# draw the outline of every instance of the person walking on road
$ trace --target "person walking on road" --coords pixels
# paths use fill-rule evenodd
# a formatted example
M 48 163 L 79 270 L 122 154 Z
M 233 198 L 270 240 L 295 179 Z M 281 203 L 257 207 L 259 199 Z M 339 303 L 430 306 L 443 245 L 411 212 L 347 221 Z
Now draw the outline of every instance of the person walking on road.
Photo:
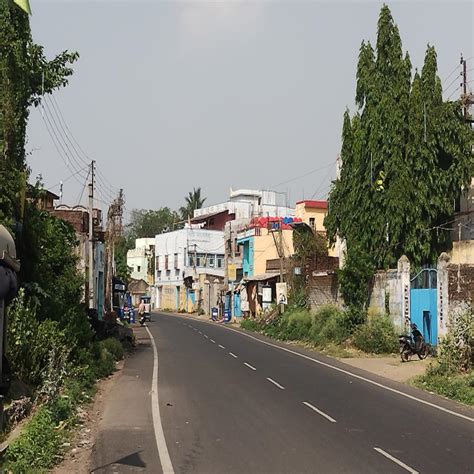
M 143 301 L 144 300 L 141 300 L 138 309 L 139 323 L 143 326 L 145 319 L 144 315 L 145 313 L 145 305 Z

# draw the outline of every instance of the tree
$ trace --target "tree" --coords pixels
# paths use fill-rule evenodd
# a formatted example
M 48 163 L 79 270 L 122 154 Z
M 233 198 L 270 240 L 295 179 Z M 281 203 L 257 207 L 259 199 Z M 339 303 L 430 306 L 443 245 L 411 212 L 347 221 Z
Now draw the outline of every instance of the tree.
M 393 266 L 401 255 L 406 254 L 415 265 L 433 263 L 440 251 L 448 249 L 451 235 L 440 225 L 450 220 L 454 212 L 453 201 L 470 181 L 473 171 L 473 157 L 471 151 L 473 136 L 470 128 L 463 120 L 459 103 L 443 102 L 441 83 L 437 74 L 436 53 L 434 47 L 428 45 L 421 76 L 417 72 L 411 80 L 411 64 L 408 53 L 403 56 L 401 40 L 398 29 L 387 6 L 383 6 L 379 17 L 376 48 L 365 42 L 361 44 L 357 69 L 356 104 L 358 108 L 352 119 L 347 110 L 344 117 L 341 154 L 342 166 L 340 177 L 333 185 L 329 198 L 329 211 L 325 224 L 331 243 L 339 236 L 347 243 L 346 262 L 341 277 L 345 302 L 362 308 L 367 303 L 371 278 L 375 270 Z
M 130 221 L 126 229 L 126 235 L 129 247 L 133 248 L 135 238 L 150 238 L 162 233 L 174 230 L 181 219 L 176 212 L 167 207 L 162 207 L 161 209 L 155 210 L 136 209 L 132 211 Z
M 21 229 L 28 172 L 25 157 L 25 147 L 26 129 L 30 106 L 39 104 L 43 95 L 67 84 L 68 78 L 73 72 L 69 65 L 78 59 L 78 54 L 65 51 L 50 61 L 46 60 L 42 47 L 32 42 L 28 15 L 11 1 L 1 1 L 0 6 L 0 174 L 0 187 L 2 191 L 0 198 L 0 221 L 13 230 Z
M 201 197 L 201 189 L 199 186 L 197 189 L 193 187 L 193 191 L 188 193 L 188 196 L 185 197 L 185 206 L 180 208 L 181 216 L 183 220 L 187 220 L 193 218 L 195 209 L 200 209 L 206 200 L 206 198 Z

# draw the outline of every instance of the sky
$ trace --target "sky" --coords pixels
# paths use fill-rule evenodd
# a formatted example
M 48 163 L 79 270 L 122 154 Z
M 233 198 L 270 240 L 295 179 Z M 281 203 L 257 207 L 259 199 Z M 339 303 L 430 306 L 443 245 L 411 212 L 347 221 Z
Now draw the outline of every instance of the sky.
M 48 59 L 66 49 L 81 54 L 68 86 L 45 100 L 43 109 L 32 109 L 28 129 L 27 157 L 34 177 L 41 175 L 46 188 L 59 193 L 59 182 L 63 182 L 63 204 L 87 203 L 87 162 L 94 158 L 98 167 L 97 204 L 104 208 L 122 187 L 125 194 L 126 215 L 133 209 L 180 208 L 188 191 L 200 186 L 208 205 L 228 200 L 229 188 L 276 189 L 291 206 L 299 199 L 325 199 L 335 172 L 335 162 L 340 149 L 342 120 L 345 109 L 355 112 L 355 74 L 360 41 L 369 40 L 374 44 L 381 1 L 275 1 L 139 1 L 31 0 L 31 25 L 34 41 L 43 45 Z M 421 69 L 428 42 L 437 49 L 439 73 L 448 98 L 458 96 L 460 53 L 468 59 L 468 69 L 474 68 L 474 1 L 397 1 L 388 3 L 400 31 L 404 49 L 409 51 L 413 66 Z

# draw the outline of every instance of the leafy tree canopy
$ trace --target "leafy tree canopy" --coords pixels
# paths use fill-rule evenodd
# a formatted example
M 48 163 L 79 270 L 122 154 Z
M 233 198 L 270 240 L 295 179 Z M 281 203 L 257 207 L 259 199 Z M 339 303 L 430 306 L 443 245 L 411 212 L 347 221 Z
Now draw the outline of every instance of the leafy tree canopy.
M 454 201 L 469 183 L 474 170 L 472 151 L 473 135 L 471 128 L 463 119 L 460 102 L 443 102 L 441 82 L 437 74 L 437 60 L 435 48 L 428 44 L 421 75 L 417 70 L 412 79 L 412 68 L 408 52 L 404 56 L 399 31 L 387 6 L 383 6 L 380 13 L 375 50 L 369 42 L 362 42 L 357 66 L 356 113 L 351 117 L 347 110 L 344 116 L 341 155 L 342 165 L 340 177 L 334 184 L 329 196 L 330 206 L 325 225 L 332 243 L 339 237 L 347 244 L 346 262 L 341 281 L 346 290 L 345 295 L 346 303 L 361 306 L 367 301 L 369 283 L 374 270 L 394 266 L 399 257 L 405 254 L 416 265 L 434 262 L 441 251 L 446 250 L 450 244 L 450 233 L 441 226 L 451 220 L 454 212 Z

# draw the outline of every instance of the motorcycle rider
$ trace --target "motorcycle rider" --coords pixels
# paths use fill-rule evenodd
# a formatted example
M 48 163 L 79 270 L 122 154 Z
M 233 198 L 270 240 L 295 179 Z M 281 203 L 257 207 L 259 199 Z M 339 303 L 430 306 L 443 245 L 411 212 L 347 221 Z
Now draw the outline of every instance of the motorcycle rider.
M 415 323 L 412 323 L 411 326 L 413 339 L 415 344 L 415 353 L 419 353 L 421 349 L 423 341 L 423 337 L 421 333 L 418 329 Z

